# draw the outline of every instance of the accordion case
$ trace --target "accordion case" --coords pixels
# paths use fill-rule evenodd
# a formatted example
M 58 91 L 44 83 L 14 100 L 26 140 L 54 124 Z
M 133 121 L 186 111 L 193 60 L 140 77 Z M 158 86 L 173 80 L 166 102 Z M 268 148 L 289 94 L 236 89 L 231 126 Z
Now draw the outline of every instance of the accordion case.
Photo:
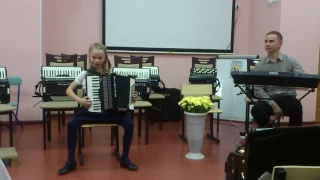
M 242 180 L 242 173 L 246 172 L 245 171 L 244 157 L 243 153 L 237 152 L 230 152 L 225 163 L 225 170 L 226 180 Z
M 266 172 L 272 173 L 273 167 L 278 166 L 290 165 L 313 166 L 320 166 L 320 147 L 316 146 L 312 140 L 319 136 L 320 136 L 320 126 L 306 126 L 304 127 L 297 127 L 275 128 L 259 128 L 255 129 L 248 134 L 246 145 L 245 161 L 246 167 L 246 180 L 257 180 L 260 176 Z

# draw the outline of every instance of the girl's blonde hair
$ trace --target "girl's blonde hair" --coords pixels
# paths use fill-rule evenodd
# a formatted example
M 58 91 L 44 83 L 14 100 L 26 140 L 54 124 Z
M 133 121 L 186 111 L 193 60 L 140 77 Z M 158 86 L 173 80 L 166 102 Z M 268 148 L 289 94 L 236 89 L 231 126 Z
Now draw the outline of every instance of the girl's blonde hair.
M 103 50 L 105 53 L 105 60 L 102 65 L 103 73 L 106 73 L 110 71 L 111 67 L 111 63 L 109 59 L 108 58 L 107 50 L 106 46 L 105 46 L 101 43 L 94 43 L 94 44 L 90 46 L 89 51 L 89 55 L 91 54 L 92 50 Z M 90 62 L 90 68 L 92 68 L 92 64 Z

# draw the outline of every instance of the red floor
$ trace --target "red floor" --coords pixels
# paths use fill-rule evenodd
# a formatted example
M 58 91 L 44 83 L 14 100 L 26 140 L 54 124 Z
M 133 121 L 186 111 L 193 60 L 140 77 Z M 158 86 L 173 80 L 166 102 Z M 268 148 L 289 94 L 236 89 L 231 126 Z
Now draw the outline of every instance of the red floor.
M 204 160 L 188 160 L 184 156 L 188 151 L 187 144 L 180 140 L 178 135 L 180 132 L 180 122 L 168 122 L 164 123 L 162 131 L 159 131 L 159 127 L 157 123 L 151 126 L 149 132 L 149 145 L 144 145 L 144 130 L 141 138 L 137 138 L 137 128 L 135 128 L 135 133 L 130 154 L 132 162 L 138 165 L 138 171 L 133 172 L 120 168 L 118 163 L 112 153 L 113 148 L 110 145 L 110 128 L 94 128 L 91 133 L 86 132 L 85 148 L 83 149 L 84 159 L 84 166 L 78 165 L 77 170 L 65 176 L 58 176 L 56 171 L 65 163 L 67 154 L 66 147 L 66 137 L 65 126 L 59 134 L 58 132 L 56 120 L 53 120 L 52 127 L 52 140 L 48 143 L 46 152 L 42 148 L 42 125 L 25 125 L 23 130 L 19 127 L 15 136 L 14 134 L 14 145 L 18 153 L 18 163 L 16 167 L 7 167 L 10 174 L 13 180 L 92 180 L 104 180 L 108 179 L 113 180 L 172 180 L 224 180 L 224 164 L 229 152 L 234 151 L 236 140 L 239 136 L 239 132 L 244 130 L 244 126 L 236 126 L 228 121 L 222 121 L 220 125 L 220 132 L 219 137 L 221 141 L 219 144 L 205 137 L 202 151 L 205 156 Z M 2 130 L 2 147 L 8 146 L 8 129 Z M 122 150 L 122 136 L 123 132 L 120 127 L 120 147 Z M 209 129 L 209 123 L 206 127 L 207 133 Z

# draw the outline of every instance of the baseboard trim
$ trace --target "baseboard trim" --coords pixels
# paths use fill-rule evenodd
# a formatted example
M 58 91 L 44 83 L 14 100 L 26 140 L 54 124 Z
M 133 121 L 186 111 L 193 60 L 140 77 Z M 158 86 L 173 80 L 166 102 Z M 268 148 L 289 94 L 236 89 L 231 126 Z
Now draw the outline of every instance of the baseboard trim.
M 21 121 L 21 124 L 26 125 L 31 125 L 40 124 L 43 122 L 39 120 L 40 121 Z M 320 123 L 318 123 L 315 121 L 306 121 L 308 122 L 303 122 L 304 127 L 305 126 L 316 125 L 320 125 Z M 282 125 L 286 126 L 290 123 L 288 122 L 280 122 L 281 127 Z M 234 123 L 242 125 L 241 124 L 245 125 L 244 124 L 244 122 L 234 121 L 233 121 Z M 218 121 L 223 122 L 230 122 L 230 120 L 227 120 L 221 119 Z M 66 113 L 66 117 L 70 118 L 73 116 L 71 115 L 67 115 Z M 59 115 L 52 115 L 52 117 L 56 117 Z M 134 113 L 134 114 L 136 117 L 138 113 Z M 178 121 L 173 121 L 176 122 L 180 122 Z M 222 122 L 221 124 L 223 124 Z

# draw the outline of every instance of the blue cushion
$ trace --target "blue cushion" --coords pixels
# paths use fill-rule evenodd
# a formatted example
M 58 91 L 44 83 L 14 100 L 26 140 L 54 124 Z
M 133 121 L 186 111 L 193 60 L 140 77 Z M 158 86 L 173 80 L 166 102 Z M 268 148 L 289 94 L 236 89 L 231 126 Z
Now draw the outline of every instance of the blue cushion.
M 19 104 L 16 102 L 9 102 L 8 105 L 13 106 L 17 106 Z
M 12 85 L 21 85 L 22 83 L 22 79 L 19 77 L 8 77 L 9 84 Z

